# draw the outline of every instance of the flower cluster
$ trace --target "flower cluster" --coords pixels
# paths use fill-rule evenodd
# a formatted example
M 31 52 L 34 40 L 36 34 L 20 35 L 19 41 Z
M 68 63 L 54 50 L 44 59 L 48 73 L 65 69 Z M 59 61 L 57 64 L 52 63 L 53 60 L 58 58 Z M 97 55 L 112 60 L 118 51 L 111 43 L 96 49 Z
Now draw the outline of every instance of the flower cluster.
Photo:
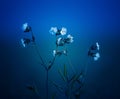
M 64 46 L 66 44 L 72 43 L 73 42 L 73 38 L 69 33 L 69 36 L 68 34 L 66 38 L 63 38 L 61 37 L 56 40 L 56 45 L 59 46 Z
M 100 46 L 97 41 L 96 44 L 91 46 L 88 52 L 88 56 L 93 57 L 94 61 L 97 61 L 100 57 L 100 55 L 98 51 L 99 51 L 100 47 Z
M 53 56 L 57 56 L 55 55 L 61 56 L 63 53 L 63 55 L 67 55 L 67 50 L 63 50 L 61 51 L 57 50 L 53 50 Z
M 67 29 L 64 27 L 61 28 L 63 29 L 57 29 L 57 27 L 50 27 L 52 28 L 48 31 L 53 35 L 65 35 L 67 33 Z
M 28 25 L 28 23 L 24 23 L 22 27 L 23 32 L 27 33 L 25 32 L 31 32 L 32 34 L 32 38 L 23 38 L 22 37 L 21 42 L 23 46 L 24 47 L 25 47 L 31 43 L 35 42 L 35 37 L 33 35 L 31 26 Z
M 48 31 L 53 35 L 56 35 L 57 39 L 56 40 L 56 44 L 57 48 L 59 46 L 64 46 L 65 44 L 69 44 L 73 42 L 73 36 L 72 36 L 69 34 L 65 37 L 62 36 L 66 35 L 67 31 L 68 30 L 64 27 L 63 27 L 60 29 L 59 29 L 56 27 L 51 27 L 52 28 Z M 57 56 L 55 55 L 61 56 L 62 54 L 67 55 L 67 51 L 65 50 L 62 51 L 56 50 L 53 51 L 53 56 Z M 61 36 L 62 37 L 57 37 L 57 36 Z

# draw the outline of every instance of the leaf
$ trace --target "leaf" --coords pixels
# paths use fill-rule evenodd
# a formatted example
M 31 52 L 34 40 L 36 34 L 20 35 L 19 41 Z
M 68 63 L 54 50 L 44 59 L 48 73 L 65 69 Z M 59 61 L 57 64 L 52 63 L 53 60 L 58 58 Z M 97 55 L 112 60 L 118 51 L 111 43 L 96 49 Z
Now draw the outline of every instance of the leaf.
M 59 92 L 63 93 L 63 91 L 64 89 L 60 86 L 54 82 L 52 81 L 51 81 L 53 85 L 57 88 Z
M 70 82 L 72 82 L 75 78 L 76 74 L 75 73 L 69 81 Z
M 35 84 L 35 83 L 32 85 L 27 85 L 26 88 L 36 94 L 40 97 L 40 95 Z
M 66 83 L 66 79 L 64 75 L 60 69 L 58 71 L 60 75 L 64 82 L 65 81 Z
M 70 83 L 71 83 L 71 87 L 73 87 L 74 83 L 78 81 L 76 80 L 79 80 L 80 75 L 81 77 L 81 72 L 80 74 L 77 74 L 73 75 L 73 76 Z
M 82 86 L 84 86 L 84 82 L 83 82 L 79 80 L 77 80 L 77 83 Z

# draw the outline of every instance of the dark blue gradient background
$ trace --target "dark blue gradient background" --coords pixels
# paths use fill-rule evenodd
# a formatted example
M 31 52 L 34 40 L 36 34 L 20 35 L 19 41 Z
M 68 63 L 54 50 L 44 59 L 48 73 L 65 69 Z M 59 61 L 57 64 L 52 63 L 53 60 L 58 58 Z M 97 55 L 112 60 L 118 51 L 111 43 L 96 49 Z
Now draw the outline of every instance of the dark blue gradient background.
M 25 36 L 30 36 L 23 33 L 21 27 L 23 23 L 28 22 L 32 27 L 38 44 L 40 48 L 40 51 L 45 61 L 52 59 L 52 51 L 55 47 L 55 40 L 53 36 L 49 34 L 49 30 L 51 26 L 64 27 L 68 28 L 68 33 L 74 36 L 74 43 L 68 46 L 69 54 L 71 58 L 72 63 L 74 67 L 78 72 L 83 68 L 86 61 L 87 57 L 85 56 L 90 45 L 98 41 L 100 45 L 100 49 L 101 57 L 99 61 L 95 62 L 91 59 L 87 62 L 88 68 L 86 80 L 86 85 L 84 89 L 85 91 L 81 98 L 82 99 L 120 99 L 120 93 L 119 95 L 120 85 L 120 9 L 120 5 L 119 0 L 91 0 L 85 1 L 87 0 L 0 0 L 0 95 L 0 99 L 10 98 L 15 99 L 38 99 L 35 95 L 25 89 L 25 84 L 33 84 L 34 81 L 38 87 L 43 99 L 44 99 L 45 95 L 45 72 L 43 68 L 39 64 L 39 58 L 33 47 L 27 48 L 22 48 L 20 43 L 20 39 Z M 53 68 L 50 72 L 49 79 L 60 82 L 59 76 L 57 72 L 58 68 L 62 67 L 62 63 L 67 63 L 66 57 L 62 56 L 64 57 L 57 58 L 56 62 Z M 49 97 L 51 93 L 57 90 L 50 84 L 49 90 L 51 91 Z M 68 64 L 69 72 L 71 69 Z M 61 99 L 62 95 L 58 97 Z

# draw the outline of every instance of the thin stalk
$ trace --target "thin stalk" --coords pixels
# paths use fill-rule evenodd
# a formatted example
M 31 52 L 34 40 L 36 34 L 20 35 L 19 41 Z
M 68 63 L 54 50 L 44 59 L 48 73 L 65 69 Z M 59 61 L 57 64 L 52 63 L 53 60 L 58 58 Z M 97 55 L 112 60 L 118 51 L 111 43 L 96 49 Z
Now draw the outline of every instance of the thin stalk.
M 41 55 L 39 51 L 36 43 L 35 40 L 34 34 L 32 30 L 31 31 L 32 39 L 34 43 L 35 47 L 35 49 L 42 63 L 41 65 L 46 69 L 48 68 L 46 66 Z
M 47 73 L 46 82 L 46 92 L 47 96 L 46 94 L 46 99 L 48 99 L 48 70 L 45 72 Z
M 47 69 L 47 68 L 44 62 L 42 56 L 41 58 L 41 54 L 40 54 L 37 46 L 35 42 L 35 49 L 41 61 L 41 65 L 45 68 L 46 71 Z
M 50 60 L 51 63 L 48 65 L 47 70 L 49 71 L 52 67 L 55 61 L 56 57 L 56 55 L 51 62 Z
M 74 68 L 70 58 L 70 56 L 66 55 L 68 56 L 66 56 L 68 61 L 73 73 L 75 74 L 76 72 L 75 68 Z M 64 47 L 67 51 L 67 47 L 65 46 Z
M 86 59 L 84 64 L 82 70 L 84 74 L 84 76 L 86 76 L 88 68 L 88 63 L 89 57 L 85 55 L 84 58 L 85 59 Z
M 74 74 L 76 74 L 75 68 L 74 68 L 70 59 L 70 56 L 69 58 L 67 54 L 67 58 L 70 66 Z
M 34 34 L 32 30 L 31 31 L 32 39 L 33 43 L 34 41 L 35 49 L 41 61 L 41 65 L 45 68 L 46 72 L 46 92 L 47 96 L 46 94 L 46 99 L 48 99 L 48 73 L 51 68 L 53 65 L 56 58 L 56 55 L 48 66 L 46 66 L 46 64 L 44 62 L 42 57 L 40 53 L 36 44 Z M 56 45 L 56 49 L 57 51 L 57 47 Z M 57 39 L 57 38 L 56 37 L 56 39 Z

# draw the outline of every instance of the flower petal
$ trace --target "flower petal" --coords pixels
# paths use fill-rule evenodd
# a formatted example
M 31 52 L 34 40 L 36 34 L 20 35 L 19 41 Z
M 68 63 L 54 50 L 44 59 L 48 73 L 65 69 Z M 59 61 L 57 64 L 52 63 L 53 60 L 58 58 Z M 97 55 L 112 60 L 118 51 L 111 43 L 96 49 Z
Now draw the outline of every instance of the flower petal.
M 100 58 L 100 54 L 98 52 L 95 54 L 94 61 L 96 61 Z
M 55 35 L 56 34 L 58 30 L 57 27 L 50 27 L 52 28 L 48 31 L 53 35 Z
M 61 38 L 58 38 L 56 42 L 57 46 L 63 46 L 65 44 L 64 39 L 60 37 Z
M 98 42 L 96 42 L 97 50 L 101 49 L 100 48 L 100 44 L 99 46 Z
M 24 48 L 25 47 L 26 47 L 25 43 L 23 38 L 22 37 L 21 42 Z
M 53 50 L 53 55 L 55 58 L 56 54 L 56 50 Z
M 31 27 L 27 24 L 29 23 L 24 23 L 22 27 L 23 31 L 26 32 L 30 32 L 31 31 Z
M 64 27 L 62 27 L 61 32 L 60 30 L 61 35 L 65 35 L 67 33 L 67 29 Z

